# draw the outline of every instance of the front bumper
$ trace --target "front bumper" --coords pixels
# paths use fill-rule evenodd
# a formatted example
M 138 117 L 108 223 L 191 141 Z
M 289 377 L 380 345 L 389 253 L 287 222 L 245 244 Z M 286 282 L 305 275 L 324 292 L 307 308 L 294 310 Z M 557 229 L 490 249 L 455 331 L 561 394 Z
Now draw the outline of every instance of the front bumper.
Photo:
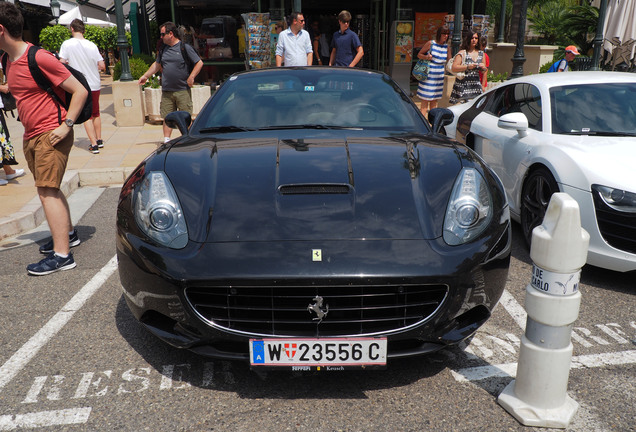
M 126 232 L 118 225 L 117 248 L 120 278 L 126 300 L 133 314 L 148 330 L 172 346 L 188 349 L 209 357 L 247 360 L 249 337 L 275 337 L 290 336 L 289 331 L 285 333 L 251 331 L 207 320 L 193 304 L 186 293 L 189 288 L 195 287 L 199 290 L 233 287 L 239 290 L 249 286 L 313 289 L 319 295 L 321 288 L 378 286 L 397 287 L 409 285 L 445 287 L 446 291 L 441 302 L 428 315 L 406 325 L 375 332 L 352 332 L 349 326 L 346 333 L 339 335 L 352 337 L 371 334 L 388 337 L 388 358 L 394 358 L 428 353 L 459 342 L 473 334 L 489 317 L 505 286 L 510 258 L 510 222 L 506 218 L 488 231 L 479 241 L 466 245 L 450 247 L 440 242 L 417 240 L 373 240 L 297 242 L 257 242 L 210 244 L 198 244 L 191 242 L 183 250 L 172 250 L 149 244 L 136 233 Z M 322 261 L 312 261 L 312 251 L 319 249 L 322 254 Z M 321 337 L 319 325 L 312 334 L 302 334 L 308 337 Z M 333 298 L 332 308 L 337 307 L 338 300 Z M 306 313 L 307 320 L 311 322 L 313 315 Z M 309 295 L 304 301 L 308 304 L 312 301 Z

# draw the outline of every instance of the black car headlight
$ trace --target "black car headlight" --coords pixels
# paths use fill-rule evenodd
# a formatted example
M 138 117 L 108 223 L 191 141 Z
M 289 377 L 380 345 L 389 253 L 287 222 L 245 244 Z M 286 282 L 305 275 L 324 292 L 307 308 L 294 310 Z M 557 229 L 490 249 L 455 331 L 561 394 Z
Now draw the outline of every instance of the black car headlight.
M 154 171 L 147 174 L 135 190 L 133 203 L 135 219 L 140 229 L 151 238 L 163 246 L 175 249 L 179 249 L 185 247 L 188 241 L 188 236 L 186 222 L 174 189 L 164 172 Z
M 481 174 L 475 168 L 465 168 L 460 173 L 455 182 L 447 208 L 444 223 L 443 239 L 448 245 L 458 245 L 471 241 L 484 231 L 492 219 L 492 199 L 486 182 Z
M 598 185 L 592 185 L 592 189 L 598 193 L 602 199 L 608 206 L 617 211 L 629 213 L 636 213 L 636 194 L 621 189 Z

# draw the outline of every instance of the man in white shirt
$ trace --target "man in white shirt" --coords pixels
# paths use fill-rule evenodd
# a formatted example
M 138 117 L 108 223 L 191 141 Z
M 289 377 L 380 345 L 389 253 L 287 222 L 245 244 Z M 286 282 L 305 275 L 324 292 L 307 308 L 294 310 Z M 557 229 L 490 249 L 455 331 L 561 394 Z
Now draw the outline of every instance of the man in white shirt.
M 70 27 L 72 38 L 62 43 L 59 54 L 60 60 L 83 73 L 91 89 L 92 105 L 93 112 L 90 120 L 84 123 L 85 129 L 91 143 L 89 147 L 89 151 L 95 154 L 99 153 L 99 148 L 103 147 L 103 142 L 101 138 L 101 120 L 99 106 L 99 99 L 101 86 L 99 70 L 105 71 L 105 63 L 96 45 L 92 42 L 85 39 L 83 35 L 85 30 L 84 23 L 79 19 L 75 19 L 71 22 Z
M 277 67 L 282 66 L 284 61 L 284 66 L 307 66 L 312 64 L 313 56 L 313 50 L 309 33 L 303 29 L 305 21 L 303 14 L 294 11 L 290 16 L 291 24 L 289 28 L 280 33 L 276 49 L 276 63 Z

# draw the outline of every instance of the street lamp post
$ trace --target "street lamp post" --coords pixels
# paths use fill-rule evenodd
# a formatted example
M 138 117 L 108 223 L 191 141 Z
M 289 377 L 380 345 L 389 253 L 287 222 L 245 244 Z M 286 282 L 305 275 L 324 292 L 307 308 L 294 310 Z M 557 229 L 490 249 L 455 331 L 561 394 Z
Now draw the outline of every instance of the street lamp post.
M 525 36 L 526 20 L 528 0 L 522 0 L 520 9 L 519 22 L 517 33 L 517 38 L 516 49 L 512 60 L 513 66 L 510 78 L 523 77 L 523 65 L 526 60 L 524 56 L 524 48 Z
M 603 41 L 604 27 L 607 5 L 607 0 L 601 0 L 599 12 L 599 17 L 597 25 L 597 29 L 595 37 L 593 40 L 593 45 L 594 49 L 593 52 L 591 70 L 597 71 L 600 70 L 599 63 L 600 65 L 600 57 L 601 49 Z
M 501 5 L 499 23 L 499 29 L 497 41 L 499 43 L 504 43 L 505 19 L 507 1 L 505 0 L 501 0 Z
M 455 56 L 459 50 L 461 42 L 462 13 L 463 11 L 463 4 L 462 0 L 455 0 L 455 5 L 454 28 L 453 33 L 451 41 L 452 51 L 452 55 Z
M 52 15 L 55 19 L 57 25 L 60 14 L 60 8 L 61 6 L 58 0 L 51 0 L 50 3 L 50 7 Z
M 125 26 L 122 2 L 122 0 L 115 0 L 114 2 L 118 34 L 117 41 L 117 45 L 119 49 L 119 55 L 122 67 L 122 71 L 120 81 L 134 81 L 130 70 L 130 66 L 128 56 L 128 45 L 125 33 Z

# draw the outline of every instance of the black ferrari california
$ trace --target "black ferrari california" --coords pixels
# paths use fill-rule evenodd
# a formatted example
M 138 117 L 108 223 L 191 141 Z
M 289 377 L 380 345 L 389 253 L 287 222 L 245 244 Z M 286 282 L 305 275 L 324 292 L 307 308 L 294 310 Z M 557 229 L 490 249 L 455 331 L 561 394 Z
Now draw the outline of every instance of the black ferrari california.
M 190 114 L 176 111 L 165 118 L 168 125 L 179 128 L 183 136 L 163 145 L 141 163 L 124 184 L 117 209 L 117 256 L 125 300 L 136 319 L 163 342 L 210 357 L 242 360 L 254 367 L 282 367 L 306 369 L 385 368 L 388 359 L 432 352 L 470 337 L 489 317 L 502 293 L 507 277 L 511 247 L 509 211 L 502 185 L 491 169 L 471 150 L 435 132 L 453 119 L 449 110 L 437 109 L 430 112 L 431 127 L 401 88 L 387 74 L 361 69 L 309 67 L 256 70 L 234 74 L 217 90 L 190 127 Z

